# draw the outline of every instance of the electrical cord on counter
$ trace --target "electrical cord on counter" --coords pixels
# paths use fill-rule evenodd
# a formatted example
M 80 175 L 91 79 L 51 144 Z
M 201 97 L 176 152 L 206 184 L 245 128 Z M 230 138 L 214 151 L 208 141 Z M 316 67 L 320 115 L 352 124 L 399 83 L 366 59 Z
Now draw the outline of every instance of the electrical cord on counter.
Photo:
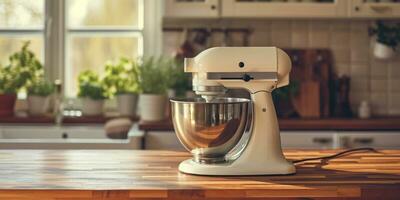
M 376 152 L 378 151 L 373 148 L 369 148 L 368 147 L 364 148 L 356 148 L 343 151 L 332 155 L 326 156 L 316 157 L 308 158 L 297 160 L 291 161 L 295 164 L 307 161 L 316 160 L 321 160 L 325 161 L 330 160 L 336 158 L 337 158 L 346 154 L 349 154 L 354 153 L 360 151 L 369 151 Z

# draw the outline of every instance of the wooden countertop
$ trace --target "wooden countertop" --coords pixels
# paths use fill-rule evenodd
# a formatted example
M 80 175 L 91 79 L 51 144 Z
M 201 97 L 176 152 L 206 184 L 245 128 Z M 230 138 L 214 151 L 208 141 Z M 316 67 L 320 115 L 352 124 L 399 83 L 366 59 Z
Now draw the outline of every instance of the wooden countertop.
M 391 130 L 400 130 L 400 117 L 393 117 L 389 118 L 382 118 L 360 119 L 355 118 L 347 119 L 334 118 L 320 119 L 278 119 L 279 125 L 281 130 L 337 130 L 358 131 Z M 171 120 L 166 120 L 157 122 L 153 122 L 139 121 L 139 129 L 146 131 L 173 131 L 173 126 Z
M 294 197 L 329 199 L 360 199 L 398 199 L 400 192 L 400 150 L 385 150 L 378 153 L 368 152 L 354 154 L 333 160 L 323 164 L 317 161 L 310 161 L 297 165 L 297 174 L 285 176 L 212 177 L 188 175 L 178 172 L 177 167 L 179 162 L 189 157 L 188 153 L 165 151 L 100 150 L 0 150 L 0 200 L 18 199 L 73 200 L 105 199 L 110 200 L 149 199 L 232 199 L 257 198 L 261 199 L 281 197 L 287 199 Z M 299 151 L 291 150 L 284 153 L 290 159 L 298 159 L 333 154 L 335 150 L 317 151 Z

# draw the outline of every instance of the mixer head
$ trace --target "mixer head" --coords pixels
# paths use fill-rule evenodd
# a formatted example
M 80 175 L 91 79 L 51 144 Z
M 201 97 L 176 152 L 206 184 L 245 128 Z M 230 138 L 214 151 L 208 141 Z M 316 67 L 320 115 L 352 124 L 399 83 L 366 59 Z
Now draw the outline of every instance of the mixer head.
M 268 82 L 272 82 L 275 88 L 284 86 L 289 84 L 289 73 L 291 68 L 291 64 L 289 56 L 279 48 L 273 47 L 213 47 L 202 52 L 193 58 L 185 58 L 185 72 L 191 72 L 193 76 L 193 90 L 198 94 L 204 96 L 218 96 L 224 94 L 226 91 L 225 87 L 245 88 L 251 91 L 254 86 L 253 83 Z

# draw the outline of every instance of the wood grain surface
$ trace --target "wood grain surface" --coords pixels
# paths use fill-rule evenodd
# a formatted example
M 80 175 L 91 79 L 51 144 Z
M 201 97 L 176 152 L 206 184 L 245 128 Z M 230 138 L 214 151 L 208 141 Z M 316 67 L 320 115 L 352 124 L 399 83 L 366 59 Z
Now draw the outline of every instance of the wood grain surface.
M 178 172 L 177 167 L 179 162 L 189 157 L 188 153 L 182 152 L 160 151 L 100 150 L 0 150 L 0 200 L 24 199 L 63 200 L 71 199 L 76 200 L 103 199 L 112 200 L 143 199 L 243 199 L 247 198 L 264 199 L 268 198 L 301 199 L 400 199 L 400 150 L 384 150 L 377 153 L 369 152 L 362 152 L 343 157 L 324 163 L 317 161 L 310 161 L 296 165 L 297 171 L 296 175 L 278 176 L 249 176 L 213 177 L 189 175 Z M 290 159 L 299 159 L 311 157 L 329 155 L 338 151 L 333 150 L 319 151 L 292 151 L 285 151 L 285 155 Z
M 400 117 L 394 117 L 390 118 L 382 118 L 360 119 L 353 118 L 349 119 L 341 118 L 311 119 L 278 119 L 280 129 L 283 130 L 345 130 L 358 131 L 391 130 L 400 130 Z M 171 120 L 166 120 L 162 121 L 154 122 L 139 121 L 139 129 L 146 131 L 173 131 L 173 126 Z

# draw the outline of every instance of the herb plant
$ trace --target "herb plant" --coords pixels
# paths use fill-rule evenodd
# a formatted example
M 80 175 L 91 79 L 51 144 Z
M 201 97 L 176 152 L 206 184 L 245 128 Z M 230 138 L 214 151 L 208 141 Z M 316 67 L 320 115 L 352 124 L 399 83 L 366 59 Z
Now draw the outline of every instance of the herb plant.
M 172 61 L 168 59 L 162 58 L 158 58 L 150 57 L 143 60 L 139 68 L 140 77 L 139 82 L 141 91 L 146 94 L 165 94 L 166 92 L 171 86 L 174 83 L 171 70 Z
M 191 90 L 191 82 L 190 73 L 185 73 L 184 70 L 183 63 L 179 63 L 174 60 L 170 59 L 170 64 L 168 68 L 168 72 L 170 79 L 170 88 L 174 89 L 176 93 L 176 95 L 181 97 L 184 96 L 186 91 Z
M 98 75 L 92 71 L 88 70 L 81 72 L 78 78 L 79 88 L 78 96 L 81 97 L 86 97 L 90 98 L 94 100 L 99 100 L 106 99 L 107 97 L 107 90 L 105 85 Z
M 109 61 L 105 66 L 105 74 L 104 83 L 108 89 L 111 95 L 117 94 L 138 93 L 140 89 L 139 84 L 139 68 L 138 63 L 134 61 L 126 58 L 121 58 L 118 62 L 114 64 Z
M 35 56 L 33 52 L 28 49 L 30 42 L 28 41 L 23 44 L 23 45 L 20 51 L 16 52 L 9 57 L 9 64 L 5 66 L 0 66 L 0 94 L 14 94 L 18 92 L 21 88 L 34 81 L 35 78 L 43 76 L 43 66 Z
M 400 41 L 400 24 L 392 25 L 386 25 L 381 21 L 377 21 L 376 23 L 376 27 L 374 27 L 371 29 L 371 33 L 377 37 L 377 42 L 387 45 L 394 49 L 396 48 Z
M 38 80 L 34 82 L 29 86 L 28 86 L 27 90 L 29 95 L 47 96 L 51 95 L 55 90 L 55 85 L 50 82 L 46 81 L 42 79 L 43 80 Z

